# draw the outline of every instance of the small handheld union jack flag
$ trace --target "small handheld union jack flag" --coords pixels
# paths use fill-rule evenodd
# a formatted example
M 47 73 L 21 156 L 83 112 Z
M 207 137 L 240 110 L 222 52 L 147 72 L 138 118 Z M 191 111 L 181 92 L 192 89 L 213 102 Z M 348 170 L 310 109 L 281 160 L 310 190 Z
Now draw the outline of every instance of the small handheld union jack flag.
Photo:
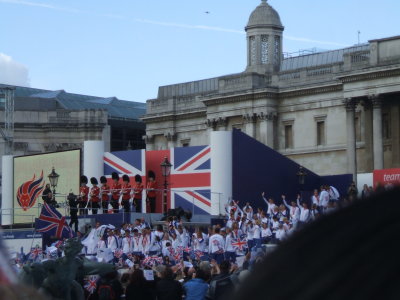
M 58 212 L 56 208 L 45 203 L 42 208 L 41 213 L 39 217 L 36 221 L 35 227 L 38 232 L 46 233 L 54 236 L 59 239 L 64 238 L 73 238 L 74 234 L 71 228 L 67 225 L 65 216 L 63 216 Z
M 148 256 L 143 260 L 142 264 L 145 266 L 154 267 L 152 266 L 158 265 L 163 263 L 163 259 L 161 257 L 155 256 Z
M 41 248 L 37 246 L 36 247 L 31 249 L 29 256 L 29 259 L 33 260 L 37 260 L 39 257 L 39 256 L 43 254 L 43 252 Z
M 121 258 L 123 254 L 123 250 L 121 249 L 115 249 L 114 252 L 114 256 L 118 259 L 120 259 Z
M 248 247 L 247 240 L 246 238 L 242 238 L 242 240 L 240 237 L 236 239 L 232 239 L 231 245 L 237 250 L 242 251 L 246 248 Z
M 200 260 L 201 258 L 202 256 L 203 258 L 204 254 L 203 252 L 199 250 L 195 250 L 194 253 L 195 258 L 196 260 Z
M 184 249 L 183 247 L 183 252 L 187 253 L 191 253 L 192 249 L 191 247 L 185 247 Z
M 97 281 L 99 278 L 99 276 L 97 275 L 91 275 L 86 277 L 85 282 L 84 288 L 91 294 L 93 294 L 97 287 Z

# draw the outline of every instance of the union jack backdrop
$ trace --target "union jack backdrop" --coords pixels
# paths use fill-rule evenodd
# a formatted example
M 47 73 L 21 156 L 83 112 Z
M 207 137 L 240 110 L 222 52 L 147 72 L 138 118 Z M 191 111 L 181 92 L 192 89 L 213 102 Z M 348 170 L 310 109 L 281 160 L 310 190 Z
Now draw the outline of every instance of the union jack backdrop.
M 146 175 L 149 170 L 156 172 L 156 180 L 158 184 L 157 205 L 157 211 L 161 212 L 163 181 L 160 168 L 160 164 L 166 155 L 172 164 L 170 177 L 168 178 L 170 191 L 168 194 L 169 208 L 181 207 L 186 210 L 192 211 L 196 214 L 209 214 L 211 207 L 211 155 L 210 157 L 211 149 L 209 146 L 194 146 L 192 147 L 179 147 L 168 150 L 147 151 L 143 150 L 135 150 L 112 152 L 106 152 L 104 155 L 104 173 L 107 178 L 111 178 L 111 173 L 126 174 L 132 178 L 137 174 L 142 176 L 144 185 L 146 188 Z
M 171 148 L 171 162 L 173 166 L 171 170 L 171 202 L 173 207 L 181 207 L 186 210 L 194 211 L 197 214 L 210 214 L 211 204 L 211 174 L 211 148 L 208 146 L 195 146 L 191 147 Z
M 40 216 L 36 220 L 35 227 L 38 232 L 46 233 L 50 235 L 54 236 L 59 239 L 64 238 L 71 238 L 75 235 L 71 228 L 67 225 L 65 216 L 62 216 L 60 212 L 58 212 L 56 208 L 45 203 L 42 208 Z
M 105 152 L 103 160 L 104 162 L 104 173 L 106 177 L 111 178 L 111 173 L 115 172 L 119 174 L 125 174 L 132 178 L 137 174 L 141 175 L 142 177 L 146 175 L 145 150 L 127 150 L 129 151 Z

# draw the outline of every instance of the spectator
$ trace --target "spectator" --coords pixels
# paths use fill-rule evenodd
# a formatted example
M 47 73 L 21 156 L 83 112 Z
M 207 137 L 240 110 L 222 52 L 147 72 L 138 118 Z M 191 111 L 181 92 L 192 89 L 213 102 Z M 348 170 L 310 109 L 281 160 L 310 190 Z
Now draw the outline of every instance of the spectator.
M 209 277 L 207 273 L 203 270 L 199 268 L 193 273 L 194 278 L 184 284 L 184 290 L 186 295 L 185 299 L 188 300 L 201 300 L 205 299 L 206 294 L 208 290 L 208 284 L 205 282 L 207 281 Z
M 215 300 L 220 299 L 230 293 L 233 289 L 233 282 L 231 278 L 230 270 L 231 266 L 230 262 L 225 260 L 218 266 L 214 260 L 213 262 L 213 266 L 216 270 L 217 275 L 212 278 L 209 289 L 207 293 L 206 300 Z
M 156 287 L 157 300 L 182 300 L 183 290 L 181 285 L 178 281 L 174 280 L 174 275 L 172 269 L 169 267 L 163 266 L 160 271 L 158 275 L 161 279 L 157 282 Z
M 151 300 L 155 299 L 153 295 L 150 287 L 144 276 L 144 272 L 140 269 L 137 269 L 131 274 L 129 283 L 126 289 L 125 298 L 127 300 Z

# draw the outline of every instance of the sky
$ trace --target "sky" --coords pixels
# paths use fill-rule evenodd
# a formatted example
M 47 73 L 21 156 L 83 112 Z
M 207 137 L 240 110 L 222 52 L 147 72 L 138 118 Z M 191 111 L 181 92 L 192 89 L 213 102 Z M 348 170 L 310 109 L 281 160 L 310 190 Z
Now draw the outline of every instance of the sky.
M 159 86 L 203 79 L 241 72 L 246 68 L 246 42 L 244 29 L 250 14 L 261 1 L 257 0 L 145 0 L 0 0 L 0 83 L 12 84 L 52 90 L 64 90 L 73 93 L 105 97 L 115 96 L 119 99 L 142 102 L 156 98 Z M 400 0 L 301 0 L 267 0 L 277 10 L 285 27 L 282 51 L 291 53 L 306 49 L 332 50 L 358 44 L 358 30 L 361 44 L 373 39 L 399 35 L 400 23 Z

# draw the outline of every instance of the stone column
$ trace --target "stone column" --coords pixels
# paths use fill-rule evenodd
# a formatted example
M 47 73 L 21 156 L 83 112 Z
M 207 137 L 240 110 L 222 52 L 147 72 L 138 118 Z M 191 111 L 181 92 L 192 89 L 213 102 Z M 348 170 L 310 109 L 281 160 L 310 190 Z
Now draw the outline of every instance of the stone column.
M 142 137 L 145 142 L 146 146 L 146 149 L 147 151 L 156 150 L 155 148 L 154 141 L 154 136 L 149 135 L 145 135 Z
M 373 143 L 374 165 L 374 169 L 376 170 L 384 168 L 383 151 L 383 147 L 382 124 L 382 98 L 378 95 L 372 95 L 369 97 L 372 102 L 373 110 Z
M 261 142 L 273 149 L 274 149 L 274 118 L 276 117 L 276 113 L 274 112 L 270 112 L 266 113 L 260 112 L 257 116 L 260 121 L 260 138 Z
M 243 115 L 243 118 L 245 126 L 245 133 L 253 138 L 256 138 L 256 124 L 257 116 L 254 114 L 247 114 Z
M 165 137 L 167 142 L 166 145 L 166 149 L 170 149 L 175 147 L 175 143 L 176 139 L 177 136 L 175 132 L 168 132 L 164 134 L 164 138 Z
M 209 145 L 211 142 L 211 134 L 214 130 L 215 132 L 216 123 L 215 119 L 207 119 L 205 123 L 207 127 L 207 133 Z
M 390 110 L 391 114 L 391 133 L 392 155 L 392 167 L 399 167 L 400 165 L 400 123 L 399 119 L 400 113 L 400 107 L 398 103 L 393 102 L 392 101 Z
M 228 120 L 226 117 L 220 117 L 215 121 L 217 122 L 218 130 L 219 131 L 225 131 L 227 130 Z
M 346 117 L 347 139 L 347 169 L 349 173 L 353 175 L 353 181 L 357 181 L 357 168 L 356 145 L 355 121 L 355 114 L 356 100 L 348 98 L 343 101 L 346 109 Z

